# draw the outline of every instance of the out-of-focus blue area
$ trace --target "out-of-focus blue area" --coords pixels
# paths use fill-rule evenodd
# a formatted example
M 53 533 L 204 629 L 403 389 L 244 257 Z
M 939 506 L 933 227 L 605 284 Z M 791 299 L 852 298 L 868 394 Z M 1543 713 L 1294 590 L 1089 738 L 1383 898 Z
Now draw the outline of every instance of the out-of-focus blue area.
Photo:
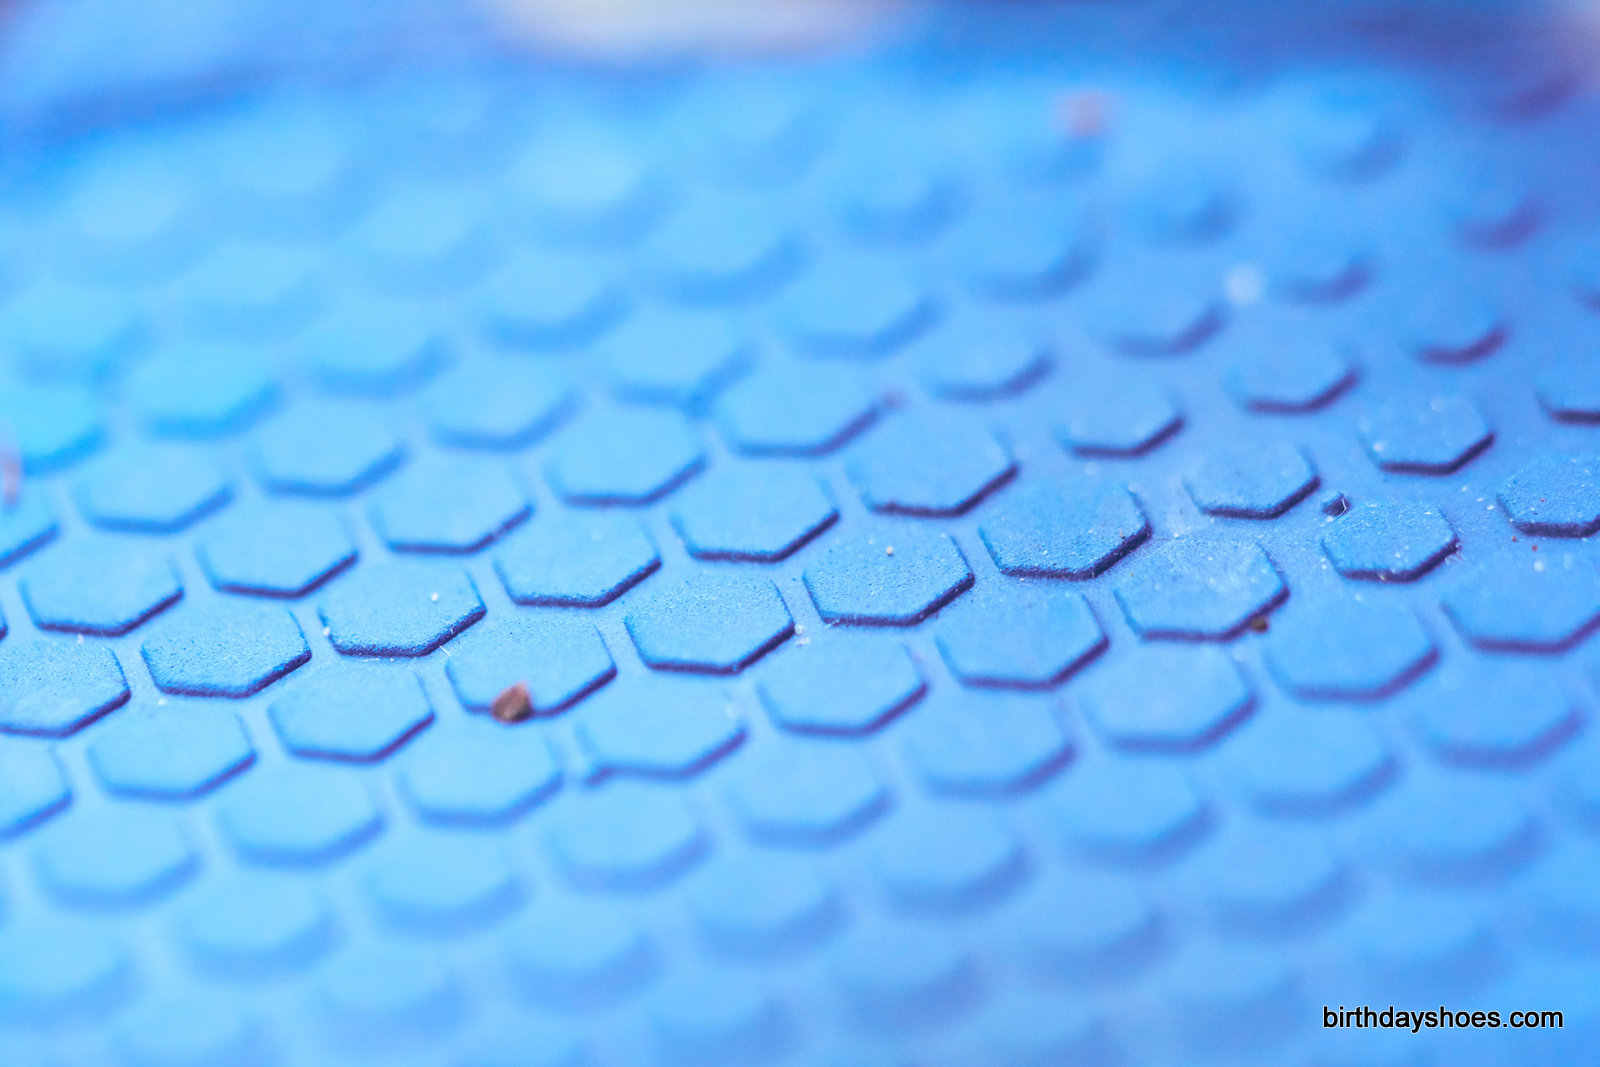
M 0 114 L 26 126 L 103 120 L 251 84 L 264 77 L 303 74 L 340 78 L 396 61 L 432 65 L 526 48 L 485 5 L 464 0 L 23 0 L 8 11 L 0 41 Z M 1235 58 L 1262 61 L 1274 56 L 1383 49 L 1386 42 L 1435 61 L 1453 52 L 1455 61 L 1506 45 L 1533 24 L 1575 7 L 1573 0 L 1242 0 L 1222 10 L 1198 0 L 1119 0 L 1115 3 L 998 3 L 1006 17 L 993 17 L 981 0 L 916 5 L 884 26 L 890 39 L 901 39 L 907 23 L 925 33 L 944 27 L 953 48 L 972 50 L 1001 40 L 1008 46 L 1094 52 L 1096 39 L 1138 39 L 1156 56 L 1168 50 L 1198 56 L 1207 42 L 1226 42 Z
M 23 482 L 0 506 L 0 1067 L 981 1067 L 1587 1063 L 1600 1035 L 1600 458 L 1600 111 L 1577 25 L 1518 5 L 1105 3 L 929 6 L 878 40 L 816 57 L 660 60 L 632 70 L 510 47 L 471 8 L 413 3 L 168 6 L 63 2 L 18 8 L 0 76 L 8 155 L 0 184 L 0 423 Z M 1323 1008 L 1563 1011 L 1561 1029 L 1329 1029 Z

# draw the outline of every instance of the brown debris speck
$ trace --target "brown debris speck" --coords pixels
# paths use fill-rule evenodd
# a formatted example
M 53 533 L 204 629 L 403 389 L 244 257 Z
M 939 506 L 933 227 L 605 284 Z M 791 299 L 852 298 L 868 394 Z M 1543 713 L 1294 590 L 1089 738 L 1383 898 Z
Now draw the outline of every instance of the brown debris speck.
M 1267 618 L 1264 616 L 1258 616 L 1251 619 L 1249 623 L 1249 628 L 1256 633 L 1264 633 L 1268 631 L 1269 625 Z
M 19 449 L 13 444 L 7 427 L 0 426 L 0 502 L 7 508 L 15 507 L 20 503 L 23 481 L 23 465 Z
M 505 723 L 515 723 L 523 721 L 530 717 L 533 712 L 531 697 L 528 687 L 525 682 L 517 682 L 509 686 L 498 695 L 491 704 L 491 714 L 498 721 Z
M 1090 138 L 1099 136 L 1105 133 L 1110 123 L 1113 100 L 1111 94 L 1100 90 L 1079 90 L 1062 94 L 1057 101 L 1057 112 L 1059 120 L 1071 136 L 1079 138 Z

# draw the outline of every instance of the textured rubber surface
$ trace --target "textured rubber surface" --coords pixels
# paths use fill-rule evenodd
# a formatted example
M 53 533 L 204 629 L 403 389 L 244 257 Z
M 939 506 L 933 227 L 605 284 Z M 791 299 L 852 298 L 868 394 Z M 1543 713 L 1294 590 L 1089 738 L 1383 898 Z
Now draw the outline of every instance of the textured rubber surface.
M 1494 70 L 1463 84 L 1334 64 L 1205 82 L 1120 60 L 1098 75 L 1073 59 L 884 55 L 794 68 L 620 80 L 479 68 L 286 89 L 68 144 L 11 178 L 0 407 L 27 466 L 21 499 L 0 514 L 0 1060 L 9 1065 L 539 1065 L 1585 1062 L 1600 1040 L 1600 755 L 1594 740 L 1600 470 L 1594 103 L 1557 70 Z M 1324 1032 L 1322 1005 L 1440 1006 L 1565 1011 L 1562 1031 Z M 527 684 L 531 718 L 502 726 L 487 709 L 511 683 Z

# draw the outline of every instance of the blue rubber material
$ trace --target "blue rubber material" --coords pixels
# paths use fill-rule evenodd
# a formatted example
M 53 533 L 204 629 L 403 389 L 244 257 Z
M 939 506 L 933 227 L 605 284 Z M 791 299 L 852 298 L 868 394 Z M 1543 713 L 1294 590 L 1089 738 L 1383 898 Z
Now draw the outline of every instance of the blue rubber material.
M 1593 724 L 1600 681 L 1600 393 L 1594 100 L 1554 54 L 1506 59 L 1461 78 L 1426 64 L 1183 58 L 1171 39 L 1146 56 L 1122 14 L 981 15 L 1024 30 L 951 51 L 932 39 L 836 59 L 635 76 L 524 68 L 495 58 L 243 89 L 8 161 L 0 210 L 0 440 L 25 466 L 21 497 L 0 507 L 0 1064 L 151 1067 L 901 1065 L 1590 1063 L 1600 1038 L 1600 784 Z M 1565 1012 L 1561 1030 L 1324 1030 L 1323 1005 Z M 510 685 L 526 685 L 530 716 L 510 725 L 489 712 Z M 1054 51 L 1019 38 L 1059 24 Z

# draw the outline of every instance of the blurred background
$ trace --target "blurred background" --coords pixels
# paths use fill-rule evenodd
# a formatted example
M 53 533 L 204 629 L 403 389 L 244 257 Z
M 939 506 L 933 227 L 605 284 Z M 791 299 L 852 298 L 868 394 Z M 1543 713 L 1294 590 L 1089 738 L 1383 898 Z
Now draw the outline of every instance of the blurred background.
M 979 47 L 986 19 L 969 17 L 972 11 L 1005 10 L 992 27 L 999 36 L 1028 37 L 1028 10 L 1049 18 L 1055 44 L 1081 48 L 1083 39 L 1061 39 L 1061 10 L 1082 9 L 1086 35 L 1105 37 L 1107 25 L 1120 25 L 1148 46 L 1203 56 L 1219 34 L 1250 45 L 1257 58 L 1305 51 L 1390 52 L 1469 68 L 1514 49 L 1569 52 L 1580 63 L 1592 50 L 1595 4 L 1585 0 L 1250 0 L 1220 5 L 1192 0 L 1060 0 L 1028 3 L 1014 0 L 345 0 L 13 0 L 7 7 L 0 49 L 0 112 L 13 127 L 92 121 L 293 72 L 343 78 L 402 57 L 411 62 L 452 63 L 494 52 L 568 63 L 657 64 L 710 55 L 751 55 L 850 47 L 863 41 L 937 33 L 940 25 L 958 27 L 955 47 Z

